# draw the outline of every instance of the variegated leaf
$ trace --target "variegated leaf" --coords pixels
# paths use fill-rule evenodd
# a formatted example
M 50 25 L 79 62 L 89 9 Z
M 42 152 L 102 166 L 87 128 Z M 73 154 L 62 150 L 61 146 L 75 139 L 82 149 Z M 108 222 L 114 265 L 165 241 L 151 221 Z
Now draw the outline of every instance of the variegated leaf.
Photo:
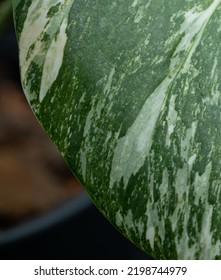
M 145 251 L 159 259 L 221 259 L 221 253 L 221 47 L 221 0 L 115 0 L 95 1 L 79 0 L 14 0 L 14 11 L 20 54 L 21 77 L 25 94 L 37 117 L 64 157 L 67 163 L 85 187 L 99 209 L 123 234 Z

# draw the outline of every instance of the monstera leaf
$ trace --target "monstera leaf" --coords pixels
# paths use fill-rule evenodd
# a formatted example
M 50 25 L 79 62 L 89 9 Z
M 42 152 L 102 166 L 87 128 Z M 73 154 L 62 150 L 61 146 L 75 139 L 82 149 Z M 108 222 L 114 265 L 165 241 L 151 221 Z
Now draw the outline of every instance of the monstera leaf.
M 14 15 L 20 54 L 21 79 L 26 97 L 38 119 L 60 151 L 67 163 L 83 185 L 97 206 L 109 221 L 134 243 L 157 259 L 221 259 L 221 47 L 221 0 L 115 0 L 97 0 L 93 1 L 79 0 L 14 0 Z

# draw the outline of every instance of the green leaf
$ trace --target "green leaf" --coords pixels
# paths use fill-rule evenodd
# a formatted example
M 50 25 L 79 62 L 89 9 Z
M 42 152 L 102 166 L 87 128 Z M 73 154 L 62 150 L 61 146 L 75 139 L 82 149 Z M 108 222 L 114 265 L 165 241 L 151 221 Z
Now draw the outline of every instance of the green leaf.
M 221 0 L 171 0 L 119 0 L 115 1 L 59 0 L 15 0 L 14 11 L 20 54 L 21 77 L 25 94 L 38 119 L 61 152 L 73 172 L 85 187 L 100 211 L 128 238 L 145 251 L 159 259 L 221 259 L 221 96 Z

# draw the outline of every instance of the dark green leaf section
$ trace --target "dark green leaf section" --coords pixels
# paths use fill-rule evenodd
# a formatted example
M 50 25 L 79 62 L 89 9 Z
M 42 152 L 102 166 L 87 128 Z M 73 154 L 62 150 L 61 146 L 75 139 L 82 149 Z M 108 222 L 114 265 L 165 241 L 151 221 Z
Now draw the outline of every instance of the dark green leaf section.
M 101 212 L 126 236 L 145 251 L 160 259 L 221 259 L 221 215 L 220 211 L 221 165 L 221 97 L 221 52 L 219 47 L 221 39 L 221 0 L 162 1 L 164 0 L 92 1 L 75 0 L 50 2 L 37 5 L 34 14 L 43 14 L 41 23 L 34 19 L 30 13 L 34 6 L 30 1 L 19 0 L 15 8 L 15 14 L 20 50 L 20 59 L 24 89 L 30 103 L 42 125 L 56 144 L 70 167 L 85 187 Z M 28 28 L 27 24 L 31 19 L 36 25 L 45 22 L 37 41 L 30 45 L 24 43 L 24 32 L 33 32 L 32 27 Z M 41 10 L 43 6 L 48 8 L 47 12 Z
M 24 22 L 28 11 L 28 9 L 31 4 L 31 0 L 27 1 L 13 1 L 12 0 L 14 9 L 16 8 L 16 12 L 14 12 L 14 18 L 16 25 L 16 31 L 18 39 L 19 39 L 20 35 L 22 31 Z

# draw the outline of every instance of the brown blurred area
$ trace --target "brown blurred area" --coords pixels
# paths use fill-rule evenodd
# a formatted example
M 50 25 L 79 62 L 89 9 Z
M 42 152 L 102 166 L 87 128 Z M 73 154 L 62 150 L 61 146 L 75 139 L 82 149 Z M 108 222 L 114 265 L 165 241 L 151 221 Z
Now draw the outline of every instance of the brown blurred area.
M 81 187 L 70 171 L 59 153 L 40 126 L 33 114 L 25 98 L 20 85 L 18 77 L 17 55 L 16 51 L 11 44 L 11 39 L 4 39 L 0 38 L 0 230 L 7 228 L 22 222 L 47 211 L 58 205 L 82 191 Z

